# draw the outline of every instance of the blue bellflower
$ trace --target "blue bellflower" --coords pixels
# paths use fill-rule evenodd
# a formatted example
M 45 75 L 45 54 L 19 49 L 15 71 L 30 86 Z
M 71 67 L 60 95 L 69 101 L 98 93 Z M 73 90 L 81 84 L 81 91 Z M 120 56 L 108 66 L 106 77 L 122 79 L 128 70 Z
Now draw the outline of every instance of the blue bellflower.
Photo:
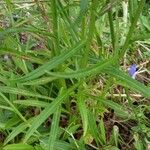
M 134 65 L 131 65 L 128 71 L 129 75 L 134 79 L 135 79 L 137 72 L 137 68 L 136 64 L 132 64 Z

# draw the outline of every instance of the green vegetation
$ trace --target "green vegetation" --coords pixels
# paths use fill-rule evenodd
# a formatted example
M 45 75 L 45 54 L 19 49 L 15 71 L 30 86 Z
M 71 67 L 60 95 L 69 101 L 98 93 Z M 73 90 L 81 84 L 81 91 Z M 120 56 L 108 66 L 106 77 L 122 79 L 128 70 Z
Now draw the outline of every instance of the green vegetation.
M 120 150 L 150 150 L 150 73 L 150 64 L 149 60 L 150 52 L 150 5 L 149 1 L 143 0 L 24 0 L 1 0 L 0 3 L 0 149 L 5 150 Z M 135 78 L 127 72 L 135 68 Z M 136 64 L 137 68 L 131 65 Z

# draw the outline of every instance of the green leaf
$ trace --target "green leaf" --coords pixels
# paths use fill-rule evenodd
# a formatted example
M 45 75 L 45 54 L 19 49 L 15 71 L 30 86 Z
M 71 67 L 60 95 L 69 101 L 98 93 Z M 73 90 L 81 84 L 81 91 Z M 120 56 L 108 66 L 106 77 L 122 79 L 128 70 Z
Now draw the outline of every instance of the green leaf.
M 129 76 L 124 73 L 124 72 L 117 69 L 113 67 L 111 67 L 107 69 L 106 68 L 105 72 L 110 75 L 111 75 L 119 80 L 121 80 L 121 82 L 118 82 L 119 84 L 129 88 L 138 92 L 142 93 L 145 97 L 150 98 L 150 88 L 147 87 L 141 83 L 133 79 Z
M 65 92 L 64 92 L 58 96 L 55 100 L 48 105 L 47 106 L 35 119 L 31 125 L 31 126 L 27 132 L 25 137 L 24 142 L 26 142 L 39 126 L 53 113 L 54 113 L 58 105 L 60 105 L 70 94 L 77 86 L 79 84 L 76 84 Z
M 101 120 L 100 123 L 100 129 L 101 137 L 104 143 L 105 145 L 106 143 L 106 135 L 104 123 L 102 118 Z
M 27 121 L 29 122 L 27 123 L 24 122 L 20 124 L 14 128 L 13 128 L 12 132 L 8 135 L 4 142 L 4 146 L 5 145 L 15 138 L 18 134 L 22 133 L 28 126 L 29 128 L 29 124 L 31 124 L 35 118 L 31 118 Z
M 31 81 L 24 82 L 23 85 L 42 85 L 50 82 L 57 79 L 57 77 L 41 77 L 43 78 L 39 78 Z
M 57 137 L 59 130 L 59 124 L 61 112 L 61 107 L 59 106 L 58 105 L 55 113 L 54 113 L 51 127 L 49 139 L 48 146 L 48 150 L 56 149 L 55 148 L 55 141 L 56 141 L 58 137 Z
M 26 120 L 22 114 L 20 112 L 13 104 L 12 102 L 7 99 L 7 97 L 0 92 L 0 95 L 6 103 L 7 104 L 11 107 L 16 114 L 25 122 L 26 122 Z
M 3 150 L 33 150 L 35 149 L 31 146 L 26 144 L 20 144 L 22 143 L 18 144 L 10 144 L 4 147 Z
M 88 123 L 89 125 L 88 120 L 88 112 L 85 104 L 85 100 L 84 97 L 81 92 L 78 94 L 77 105 L 79 109 L 80 114 L 82 119 L 83 129 L 84 131 L 83 136 L 85 136 L 87 132 L 88 128 Z
M 118 150 L 120 149 L 114 146 L 109 145 L 109 146 L 104 147 L 104 149 L 102 150 Z
M 25 106 L 29 106 L 42 107 L 48 107 L 46 106 L 50 103 L 47 102 L 30 99 L 26 99 L 28 100 L 17 100 L 13 101 L 13 103 L 18 104 L 24 105 Z
M 149 17 L 143 16 L 141 16 L 141 20 L 144 26 L 150 31 L 150 22 L 149 21 L 150 17 L 148 16 Z
M 0 55 L 8 54 L 8 55 L 17 57 L 18 58 L 31 61 L 32 62 L 39 64 L 44 64 L 45 61 L 42 60 L 38 58 L 33 56 L 20 51 L 12 49 L 4 48 L 0 48 Z
M 128 110 L 121 105 L 117 103 L 112 101 L 112 100 L 103 99 L 103 98 L 97 96 L 93 96 L 89 94 L 88 94 L 90 97 L 96 100 L 100 103 L 104 104 L 104 105 L 113 109 L 114 109 L 115 113 L 119 116 L 123 118 L 126 118 L 135 119 L 134 115 L 131 111 L 129 114 Z
M 78 51 L 82 48 L 85 42 L 79 42 L 81 43 L 77 43 L 77 45 L 73 48 L 72 49 L 67 51 L 64 53 L 60 54 L 60 55 L 53 58 L 53 59 L 46 63 L 41 66 L 35 70 L 25 75 L 25 76 L 18 79 L 15 80 L 18 81 L 24 82 L 30 80 L 35 79 L 43 75 L 44 73 L 45 75 L 45 72 L 50 70 L 54 68 L 65 61 L 66 60 L 72 56 Z
M 131 118 L 133 114 L 131 112 L 129 116 L 129 112 L 124 108 L 123 109 L 123 105 L 122 107 L 121 105 L 117 103 L 112 101 L 113 100 L 108 100 L 104 99 L 106 100 L 102 100 L 102 103 L 114 110 L 117 115 L 121 117 L 123 117 L 127 118 L 125 117 L 129 118 L 127 117 Z
M 13 33 L 28 32 L 39 34 L 42 34 L 43 37 L 43 35 L 53 37 L 52 34 L 51 34 L 48 32 L 38 28 L 28 27 L 29 28 L 25 28 L 21 27 L 23 28 L 19 27 L 17 28 L 11 27 L 13 28 L 9 28 L 5 30 L 0 31 L 0 38 L 4 37 L 5 36 L 10 34 L 11 33 L 12 34 Z
M 55 144 L 55 148 L 56 146 L 57 150 L 76 150 L 76 148 L 75 148 L 70 144 L 64 141 L 56 141 Z
M 8 129 L 18 124 L 21 120 L 18 116 L 14 115 L 13 117 L 8 120 L 7 121 L 6 123 L 5 121 L 5 129 Z
M 106 70 L 104 69 L 108 67 L 112 64 L 113 60 L 114 59 L 109 59 L 111 60 L 106 60 L 98 63 L 94 65 L 91 67 L 83 69 L 81 69 L 77 71 L 73 71 L 69 73 L 58 72 L 54 73 L 56 72 L 46 72 L 49 74 L 56 77 L 63 78 L 79 78 L 88 76 L 93 75 L 95 75 L 101 72 L 103 71 L 101 70 Z
M 101 140 L 99 138 L 99 134 L 100 136 L 96 123 L 95 115 L 89 110 L 88 109 L 88 114 L 89 122 L 88 120 L 89 124 L 89 128 L 93 138 L 96 140 L 96 143 L 100 142 L 102 144 Z
M 9 93 L 13 94 L 20 95 L 28 96 L 41 98 L 46 99 L 50 99 L 48 100 L 52 99 L 46 96 L 42 95 L 41 95 L 37 93 L 34 93 L 30 91 L 18 88 L 16 88 L 5 86 L 0 86 L 0 92 L 5 93 Z
M 71 144 L 64 141 L 58 140 L 56 141 L 55 142 L 55 149 L 58 150 L 76 150 L 76 147 L 75 147 Z M 41 142 L 40 146 L 41 144 L 44 149 L 45 150 L 47 148 L 48 144 L 48 139 L 42 139 Z

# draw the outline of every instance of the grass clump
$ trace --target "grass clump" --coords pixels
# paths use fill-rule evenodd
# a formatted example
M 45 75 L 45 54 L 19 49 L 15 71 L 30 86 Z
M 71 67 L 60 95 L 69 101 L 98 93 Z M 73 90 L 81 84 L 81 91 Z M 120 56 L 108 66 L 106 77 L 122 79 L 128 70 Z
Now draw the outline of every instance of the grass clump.
M 150 113 L 149 100 L 150 96 L 149 79 L 149 61 L 150 43 L 149 2 L 144 0 L 121 0 L 105 0 L 101 1 L 95 0 L 82 0 L 78 1 L 64 0 L 38 1 L 4 0 L 0 2 L 0 137 L 1 149 L 6 150 L 95 150 L 104 149 L 119 150 L 133 149 L 142 150 L 149 149 L 150 145 Z M 128 74 L 128 70 L 132 64 L 136 64 L 133 76 Z

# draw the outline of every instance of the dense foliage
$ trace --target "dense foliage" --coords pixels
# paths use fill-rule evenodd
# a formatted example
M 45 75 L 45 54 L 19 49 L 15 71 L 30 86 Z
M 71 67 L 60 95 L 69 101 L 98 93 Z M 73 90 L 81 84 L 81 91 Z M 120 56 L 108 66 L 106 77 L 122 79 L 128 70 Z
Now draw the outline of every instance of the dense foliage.
M 119 150 L 149 150 L 150 148 L 150 81 L 149 61 L 150 51 L 150 5 L 149 1 L 143 0 L 24 0 L 1 0 L 0 3 L 0 149 L 7 150 Z

